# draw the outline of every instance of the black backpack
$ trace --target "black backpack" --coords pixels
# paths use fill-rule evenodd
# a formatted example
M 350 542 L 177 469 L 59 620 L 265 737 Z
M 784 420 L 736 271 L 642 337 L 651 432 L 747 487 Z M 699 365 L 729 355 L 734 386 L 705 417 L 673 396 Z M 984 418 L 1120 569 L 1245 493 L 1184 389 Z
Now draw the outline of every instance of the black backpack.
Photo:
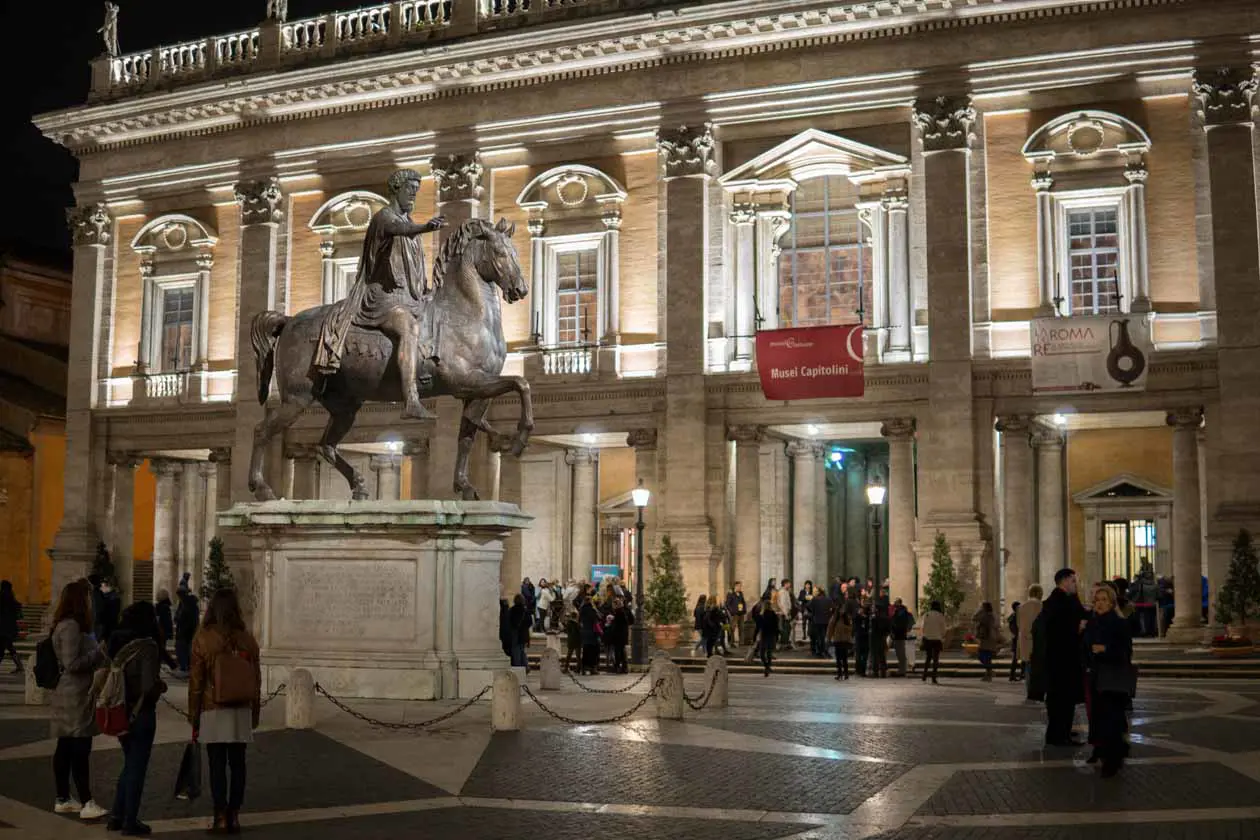
M 47 637 L 39 642 L 35 649 L 35 660 L 33 670 L 36 685 L 49 691 L 57 688 L 62 670 L 57 658 L 51 632 Z

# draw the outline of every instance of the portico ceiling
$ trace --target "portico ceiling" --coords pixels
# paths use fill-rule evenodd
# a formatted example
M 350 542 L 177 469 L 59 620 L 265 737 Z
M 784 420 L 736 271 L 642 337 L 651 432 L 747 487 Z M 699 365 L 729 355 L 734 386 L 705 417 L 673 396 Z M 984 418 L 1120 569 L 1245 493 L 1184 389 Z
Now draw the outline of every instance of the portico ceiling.
M 848 423 L 827 423 L 768 426 L 768 431 L 773 434 L 789 438 L 812 439 L 823 441 L 845 441 L 878 440 L 882 437 L 881 432 L 882 422 L 850 422 Z

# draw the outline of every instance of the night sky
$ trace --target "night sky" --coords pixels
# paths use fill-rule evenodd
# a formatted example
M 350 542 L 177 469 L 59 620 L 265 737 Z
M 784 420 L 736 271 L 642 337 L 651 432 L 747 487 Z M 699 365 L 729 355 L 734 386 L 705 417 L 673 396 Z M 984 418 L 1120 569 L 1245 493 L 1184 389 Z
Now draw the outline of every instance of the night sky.
M 104 4 L 95 0 L 0 0 L 0 30 L 5 36 L 0 51 L 0 203 L 0 249 L 37 256 L 59 251 L 67 261 L 70 244 L 63 211 L 74 203 L 71 185 L 77 177 L 77 163 L 65 149 L 45 139 L 30 121 L 33 114 L 85 104 L 90 81 L 90 60 L 102 52 L 102 38 L 96 31 L 103 22 Z M 265 16 L 266 0 L 115 0 L 120 7 L 119 40 L 123 54 L 256 25 Z M 369 1 L 289 0 L 289 19 L 368 4 Z

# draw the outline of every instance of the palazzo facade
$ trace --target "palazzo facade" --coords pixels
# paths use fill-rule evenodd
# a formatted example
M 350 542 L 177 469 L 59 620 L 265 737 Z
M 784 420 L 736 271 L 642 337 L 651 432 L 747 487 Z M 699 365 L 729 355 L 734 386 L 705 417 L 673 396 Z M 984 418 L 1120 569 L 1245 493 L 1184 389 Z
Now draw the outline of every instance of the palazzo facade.
M 1198 635 L 1199 573 L 1219 587 L 1237 530 L 1260 530 L 1260 290 L 1254 103 L 1260 7 L 1250 0 L 724 0 L 715 3 L 635 0 L 407 0 L 295 21 L 269 20 L 251 29 L 94 61 L 92 97 L 83 107 L 38 117 L 39 128 L 79 156 L 63 519 L 53 547 L 53 587 L 84 568 L 99 537 L 128 576 L 151 560 L 155 588 L 200 567 L 218 510 L 249 498 L 246 469 L 259 407 L 248 323 L 263 308 L 294 313 L 344 296 L 388 174 L 405 166 L 424 176 L 414 218 L 507 218 L 532 294 L 504 310 L 510 370 L 531 380 L 538 422 L 533 445 L 519 461 L 485 436 L 474 453 L 474 481 L 485 496 L 520 502 L 534 526 L 510 546 L 502 580 L 590 577 L 594 565 L 626 566 L 633 550 L 629 493 L 640 478 L 654 493 L 646 514 L 649 549 L 667 532 L 678 548 L 690 599 L 738 580 L 758 592 L 768 577 L 889 576 L 893 595 L 916 600 L 940 532 L 973 599 L 1011 602 L 1070 562 L 1090 580 L 1135 572 L 1143 558 L 1178 582 L 1178 633 Z M 1121 313 L 1147 321 L 1155 345 L 1145 389 L 1050 397 L 1032 392 L 1030 319 Z M 397 405 L 367 405 L 347 445 L 379 498 L 448 497 L 460 406 L 436 400 L 437 424 L 399 421 Z M 864 323 L 865 397 L 768 403 L 756 377 L 755 334 L 784 327 Z M 325 414 L 310 410 L 270 452 L 268 477 L 291 498 L 349 497 L 343 481 L 315 458 Z M 506 397 L 492 407 L 491 423 L 510 430 L 520 407 Z M 886 483 L 887 503 L 868 511 L 863 488 Z

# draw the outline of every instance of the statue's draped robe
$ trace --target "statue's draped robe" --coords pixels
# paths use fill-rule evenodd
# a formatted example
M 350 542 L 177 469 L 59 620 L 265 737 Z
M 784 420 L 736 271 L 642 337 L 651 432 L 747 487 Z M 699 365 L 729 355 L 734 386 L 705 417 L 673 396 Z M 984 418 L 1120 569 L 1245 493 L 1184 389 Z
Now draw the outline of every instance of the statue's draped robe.
M 378 330 L 392 310 L 402 307 L 419 320 L 432 290 L 425 270 L 424 255 L 420 236 L 399 235 L 411 221 L 388 205 L 374 215 L 366 231 L 362 255 L 355 280 L 346 297 L 330 310 L 322 323 L 313 365 L 319 371 L 326 374 L 336 373 L 340 366 L 346 340 L 352 325 Z

